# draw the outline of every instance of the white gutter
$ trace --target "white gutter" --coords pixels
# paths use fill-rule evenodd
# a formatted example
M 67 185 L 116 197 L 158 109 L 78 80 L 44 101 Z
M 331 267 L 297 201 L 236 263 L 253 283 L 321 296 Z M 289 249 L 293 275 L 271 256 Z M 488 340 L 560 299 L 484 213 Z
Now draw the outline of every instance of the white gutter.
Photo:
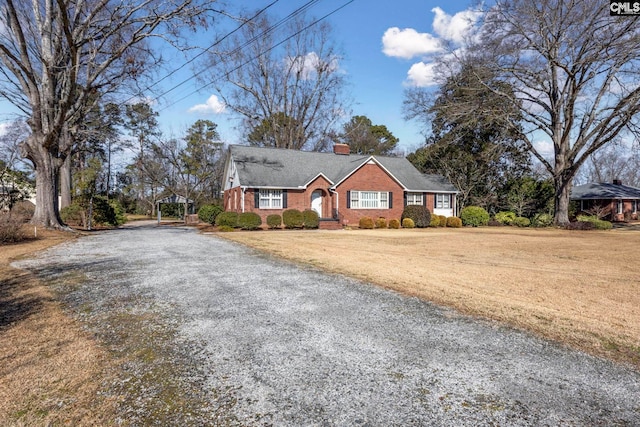
M 329 188 L 329 191 L 334 194 L 335 194 L 336 197 L 335 198 L 336 202 L 335 207 L 336 205 L 335 212 L 336 216 L 339 220 L 339 195 L 337 191 L 335 189 Z
M 244 213 L 245 211 L 245 192 L 247 188 L 246 186 L 241 186 L 241 192 L 242 196 L 241 199 L 241 212 Z

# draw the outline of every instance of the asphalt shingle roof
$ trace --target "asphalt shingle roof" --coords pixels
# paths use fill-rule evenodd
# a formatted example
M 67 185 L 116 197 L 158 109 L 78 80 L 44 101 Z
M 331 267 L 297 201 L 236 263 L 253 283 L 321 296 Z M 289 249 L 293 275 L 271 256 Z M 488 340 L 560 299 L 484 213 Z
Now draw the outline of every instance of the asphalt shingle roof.
M 608 183 L 590 183 L 573 187 L 570 198 L 574 200 L 601 199 L 640 199 L 640 189 L 633 187 L 618 184 Z
M 426 175 L 421 173 L 405 158 L 396 157 L 361 155 L 352 154 L 348 155 L 337 155 L 333 153 L 307 152 L 295 150 L 232 145 L 229 149 L 236 166 L 241 185 L 251 187 L 296 188 L 305 186 L 319 175 L 323 175 L 335 185 L 341 181 L 372 157 L 392 175 L 409 191 L 450 192 L 457 192 L 454 186 L 449 183 L 444 177 L 437 175 Z

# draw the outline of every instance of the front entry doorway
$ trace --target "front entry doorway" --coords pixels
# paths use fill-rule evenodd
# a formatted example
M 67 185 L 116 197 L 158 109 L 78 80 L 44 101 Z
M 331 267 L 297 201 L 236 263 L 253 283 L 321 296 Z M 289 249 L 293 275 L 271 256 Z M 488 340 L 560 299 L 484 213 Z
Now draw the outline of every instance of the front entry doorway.
M 317 212 L 320 218 L 324 217 L 323 216 L 323 194 L 322 190 L 316 190 L 312 192 L 311 199 L 311 209 Z

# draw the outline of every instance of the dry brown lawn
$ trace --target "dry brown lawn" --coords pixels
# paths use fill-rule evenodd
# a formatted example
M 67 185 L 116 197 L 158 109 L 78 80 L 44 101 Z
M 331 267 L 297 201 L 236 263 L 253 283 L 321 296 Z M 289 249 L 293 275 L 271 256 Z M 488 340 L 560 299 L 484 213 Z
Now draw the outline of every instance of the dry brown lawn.
M 640 263 L 638 259 L 640 232 L 619 230 L 605 231 L 570 231 L 554 229 L 488 228 L 400 230 L 273 231 L 220 233 L 224 237 L 288 259 L 369 281 L 384 287 L 457 309 L 468 314 L 497 320 L 516 328 L 531 331 L 541 336 L 559 341 L 594 354 L 640 367 Z
M 0 426 L 62 425 L 109 425 L 115 418 L 116 400 L 98 395 L 102 381 L 106 381 L 113 365 L 107 354 L 88 333 L 82 330 L 79 324 L 64 313 L 61 305 L 50 288 L 28 272 L 10 267 L 10 262 L 72 238 L 71 233 L 38 230 L 38 238 L 18 244 L 0 246 Z M 32 227 L 28 232 L 33 233 Z

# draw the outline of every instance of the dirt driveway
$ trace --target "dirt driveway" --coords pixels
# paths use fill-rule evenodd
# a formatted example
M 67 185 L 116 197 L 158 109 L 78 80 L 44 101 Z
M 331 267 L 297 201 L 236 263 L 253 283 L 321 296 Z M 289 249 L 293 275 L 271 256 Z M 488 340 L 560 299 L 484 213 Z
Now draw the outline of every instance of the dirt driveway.
M 214 236 L 200 235 L 190 228 L 147 226 L 97 233 L 47 251 L 36 260 L 15 263 L 50 279 L 73 273 L 85 278 L 69 296 L 69 304 L 80 320 L 92 310 L 116 310 L 129 313 L 163 310 L 179 332 L 176 340 L 187 355 L 196 357 L 205 381 L 200 386 L 241 425 L 358 425 L 383 426 L 434 425 L 476 426 L 481 425 L 535 426 L 542 425 L 640 425 L 640 373 L 610 362 L 573 351 L 490 322 L 479 321 L 433 305 L 339 275 L 331 275 L 278 260 Z M 91 326 L 99 337 L 114 326 L 105 323 Z

